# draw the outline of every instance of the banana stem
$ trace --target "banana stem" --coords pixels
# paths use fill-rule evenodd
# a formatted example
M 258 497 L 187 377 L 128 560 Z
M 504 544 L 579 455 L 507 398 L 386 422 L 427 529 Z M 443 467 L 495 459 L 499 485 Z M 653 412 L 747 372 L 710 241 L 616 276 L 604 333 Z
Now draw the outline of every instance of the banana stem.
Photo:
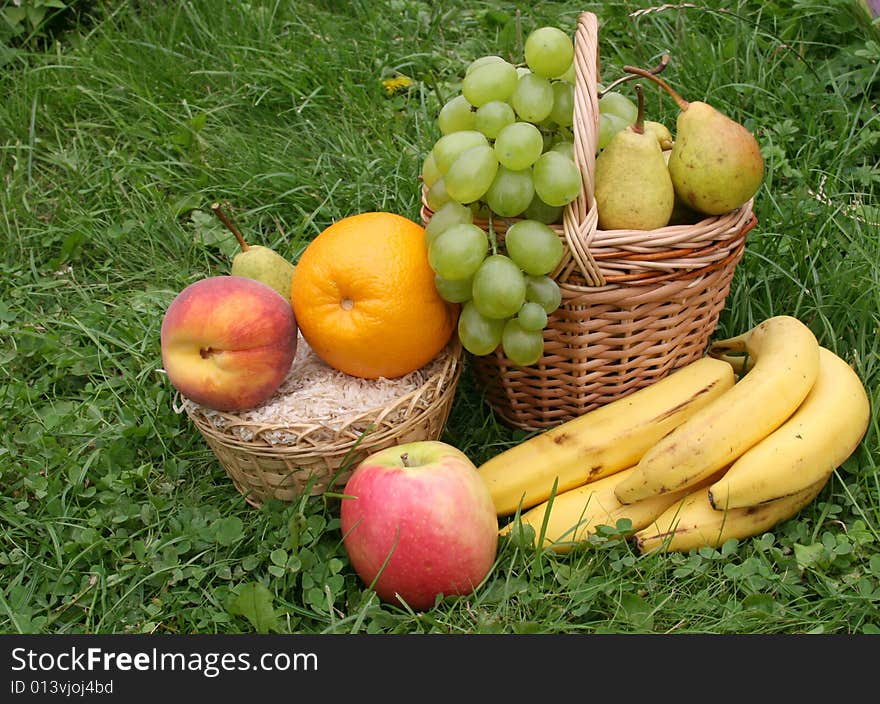
M 749 337 L 750 331 L 730 338 L 715 341 L 710 344 L 708 350 L 708 354 L 714 357 L 718 357 L 728 353 L 737 353 L 742 354 L 746 352 L 746 344 Z
M 634 66 L 627 65 L 622 68 L 625 72 L 646 78 L 655 82 L 669 94 L 677 103 L 681 110 L 686 110 L 690 104 L 663 79 L 647 70 Z
M 731 365 L 736 375 L 740 378 L 746 372 L 754 366 L 754 359 L 747 355 L 738 355 L 718 353 L 713 354 L 709 353 L 711 357 L 724 361 Z
M 212 210 L 221 221 L 232 233 L 238 241 L 242 251 L 247 251 L 249 246 L 236 226 L 231 221 L 221 208 L 219 204 L 215 202 L 211 206 Z

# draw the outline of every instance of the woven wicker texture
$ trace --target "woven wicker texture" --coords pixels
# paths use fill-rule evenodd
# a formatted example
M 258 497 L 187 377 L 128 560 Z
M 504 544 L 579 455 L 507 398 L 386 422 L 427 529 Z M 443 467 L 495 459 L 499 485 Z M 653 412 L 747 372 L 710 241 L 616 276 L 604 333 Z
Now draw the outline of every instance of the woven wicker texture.
M 510 426 L 539 431 L 573 418 L 653 383 L 703 354 L 725 304 L 736 267 L 742 257 L 748 231 L 756 224 L 751 201 L 733 212 L 687 225 L 668 226 L 654 230 L 598 230 L 594 190 L 595 157 L 598 141 L 598 110 L 599 56 L 597 15 L 587 12 L 579 14 L 575 35 L 574 154 L 583 180 L 579 197 L 565 208 L 562 224 L 552 226 L 566 246 L 563 260 L 552 275 L 562 288 L 562 305 L 550 317 L 544 333 L 545 354 L 534 366 L 516 367 L 499 349 L 487 356 L 468 355 L 479 387 L 498 416 Z M 515 219 L 496 218 L 491 224 L 499 243 Z M 426 224 L 432 216 L 423 186 L 421 218 Z M 491 223 L 478 221 L 487 230 Z
M 337 420 L 332 427 L 322 423 L 304 422 L 294 425 L 250 424 L 234 414 L 209 411 L 194 404 L 185 404 L 184 409 L 209 446 L 237 489 L 251 505 L 258 507 L 271 498 L 290 502 L 305 494 L 318 495 L 333 487 L 341 488 L 359 462 L 371 453 L 396 444 L 419 440 L 439 439 L 450 413 L 462 367 L 462 350 L 456 339 L 441 354 L 440 363 L 420 387 L 401 396 L 392 403 Z M 278 438 L 291 438 L 281 443 Z

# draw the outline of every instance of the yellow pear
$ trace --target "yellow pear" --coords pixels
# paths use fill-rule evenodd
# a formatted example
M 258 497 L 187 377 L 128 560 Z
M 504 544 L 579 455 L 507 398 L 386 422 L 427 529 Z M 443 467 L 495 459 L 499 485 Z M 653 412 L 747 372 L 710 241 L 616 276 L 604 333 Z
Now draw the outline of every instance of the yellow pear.
M 694 210 L 683 201 L 676 193 L 672 212 L 669 219 L 669 225 L 684 225 L 693 224 L 706 217 L 706 215 Z M 663 150 L 663 155 L 668 167 L 669 159 L 671 155 L 671 147 Z
M 640 85 L 636 87 L 639 100 L 639 110 L 635 123 L 617 132 L 596 158 L 594 195 L 596 200 L 599 228 L 604 230 L 615 229 L 647 230 L 660 228 L 667 224 L 673 209 L 675 193 L 662 151 L 656 135 L 644 127 L 644 102 Z
M 754 135 L 744 126 L 703 101 L 687 101 L 658 76 L 637 67 L 624 67 L 626 71 L 646 77 L 660 85 L 679 105 L 680 110 L 676 123 L 675 142 L 670 156 L 668 169 L 676 192 L 683 202 L 693 209 L 709 215 L 719 215 L 739 208 L 753 197 L 763 180 L 764 164 L 759 145 Z

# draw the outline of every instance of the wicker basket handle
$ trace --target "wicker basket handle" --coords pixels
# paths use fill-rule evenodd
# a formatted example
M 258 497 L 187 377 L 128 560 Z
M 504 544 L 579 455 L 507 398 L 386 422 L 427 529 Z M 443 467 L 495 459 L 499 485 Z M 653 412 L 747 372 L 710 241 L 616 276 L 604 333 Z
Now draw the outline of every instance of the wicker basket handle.
M 578 18 L 574 40 L 574 62 L 575 72 L 573 128 L 575 161 L 582 176 L 581 191 L 577 198 L 565 207 L 563 218 L 563 233 L 571 254 L 588 285 L 595 286 L 604 286 L 606 281 L 589 249 L 596 235 L 598 218 L 594 194 L 595 157 L 598 143 L 598 104 L 597 87 L 599 76 L 598 19 L 593 12 L 582 12 Z

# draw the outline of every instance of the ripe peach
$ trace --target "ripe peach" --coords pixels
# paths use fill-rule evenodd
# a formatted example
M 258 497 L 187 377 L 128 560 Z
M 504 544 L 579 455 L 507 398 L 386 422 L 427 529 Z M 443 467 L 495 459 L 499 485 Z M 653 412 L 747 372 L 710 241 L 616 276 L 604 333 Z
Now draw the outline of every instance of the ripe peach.
M 240 411 L 254 407 L 267 400 L 278 388 L 290 369 L 297 347 L 297 327 L 291 303 L 266 284 L 241 276 L 214 276 L 197 281 L 183 289 L 168 306 L 161 325 L 161 351 L 164 368 L 173 386 L 184 396 L 208 408 L 223 411 Z

